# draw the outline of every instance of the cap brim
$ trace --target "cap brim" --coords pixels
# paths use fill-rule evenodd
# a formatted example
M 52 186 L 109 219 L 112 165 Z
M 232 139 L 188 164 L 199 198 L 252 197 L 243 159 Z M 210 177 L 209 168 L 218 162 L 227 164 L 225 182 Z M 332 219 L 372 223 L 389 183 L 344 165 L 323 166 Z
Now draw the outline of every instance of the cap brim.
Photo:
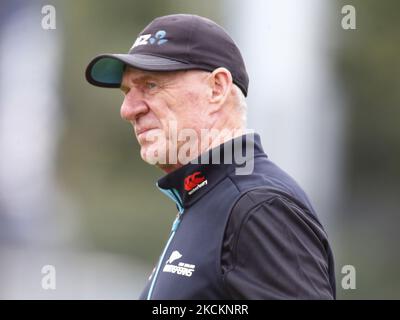
M 119 88 L 121 84 L 124 66 L 127 65 L 143 70 L 150 71 L 174 71 L 192 69 L 195 67 L 190 64 L 170 59 L 155 56 L 139 54 L 104 54 L 96 57 L 87 66 L 85 75 L 88 82 L 96 86 L 112 88 Z

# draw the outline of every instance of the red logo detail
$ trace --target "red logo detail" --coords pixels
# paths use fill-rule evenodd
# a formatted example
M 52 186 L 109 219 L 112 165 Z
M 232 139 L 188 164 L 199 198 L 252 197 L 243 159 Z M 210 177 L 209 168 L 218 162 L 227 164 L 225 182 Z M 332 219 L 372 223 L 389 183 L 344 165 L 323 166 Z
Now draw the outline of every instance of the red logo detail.
M 196 172 L 191 175 L 187 176 L 184 181 L 184 187 L 186 191 L 189 191 L 196 187 L 199 184 L 205 180 L 205 176 L 201 176 L 201 172 Z

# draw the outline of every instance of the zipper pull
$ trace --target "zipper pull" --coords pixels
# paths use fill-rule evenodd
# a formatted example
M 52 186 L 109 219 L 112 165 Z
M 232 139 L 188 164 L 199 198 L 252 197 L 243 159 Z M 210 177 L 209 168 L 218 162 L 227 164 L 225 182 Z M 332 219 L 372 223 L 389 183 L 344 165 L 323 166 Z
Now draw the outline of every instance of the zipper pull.
M 178 211 L 178 213 L 173 223 L 172 227 L 171 232 L 175 232 L 177 229 L 181 221 L 181 215 Z

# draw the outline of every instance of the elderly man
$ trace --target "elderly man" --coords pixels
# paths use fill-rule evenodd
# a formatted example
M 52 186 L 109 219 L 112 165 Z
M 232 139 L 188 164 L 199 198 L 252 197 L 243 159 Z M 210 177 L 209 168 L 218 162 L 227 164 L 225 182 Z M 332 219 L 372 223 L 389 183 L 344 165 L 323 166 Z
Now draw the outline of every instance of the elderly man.
M 268 159 L 262 148 L 259 135 L 246 133 L 245 126 L 248 77 L 240 51 L 224 29 L 208 19 L 193 15 L 177 14 L 156 18 L 141 32 L 128 54 L 106 54 L 95 57 L 86 68 L 86 79 L 95 86 L 120 88 L 125 96 L 121 109 L 121 117 L 132 124 L 140 147 L 143 160 L 159 167 L 167 174 L 157 182 L 158 188 L 175 202 L 178 212 L 169 238 L 142 294 L 142 299 L 335 299 L 335 285 L 333 257 L 326 235 L 305 193 L 292 178 Z

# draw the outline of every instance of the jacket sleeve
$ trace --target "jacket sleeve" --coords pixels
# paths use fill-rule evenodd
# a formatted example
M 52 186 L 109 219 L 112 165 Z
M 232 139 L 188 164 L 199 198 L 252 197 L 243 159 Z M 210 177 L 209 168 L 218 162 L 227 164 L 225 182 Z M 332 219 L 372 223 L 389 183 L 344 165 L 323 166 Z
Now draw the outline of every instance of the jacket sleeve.
M 325 232 L 317 220 L 289 199 L 279 195 L 267 196 L 262 192 L 251 192 L 244 195 L 238 202 L 233 209 L 225 231 L 223 247 L 221 253 L 221 265 L 224 284 L 227 291 L 232 299 L 330 299 L 335 298 L 333 260 Z

